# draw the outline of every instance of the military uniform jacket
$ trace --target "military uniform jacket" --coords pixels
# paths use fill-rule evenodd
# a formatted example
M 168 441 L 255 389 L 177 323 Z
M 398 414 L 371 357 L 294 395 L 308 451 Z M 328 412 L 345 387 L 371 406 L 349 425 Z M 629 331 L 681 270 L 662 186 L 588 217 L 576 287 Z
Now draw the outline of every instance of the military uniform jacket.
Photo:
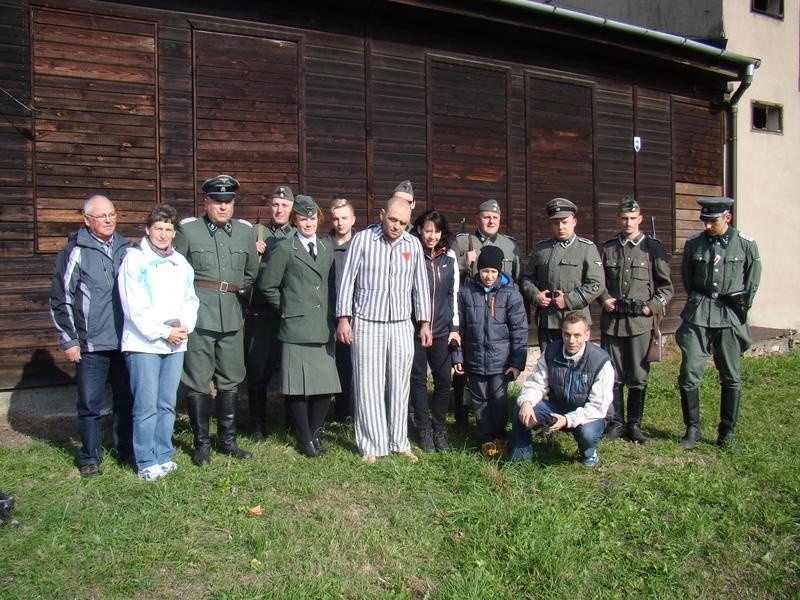
M 466 261 L 466 255 L 469 250 L 470 240 L 474 250 L 479 256 L 481 247 L 491 245 L 499 247 L 504 255 L 502 270 L 514 283 L 518 282 L 521 268 L 521 255 L 515 240 L 511 237 L 499 233 L 489 238 L 482 235 L 479 230 L 472 233 L 457 233 L 456 238 L 456 248 L 458 267 L 463 279 L 468 279 L 477 274 L 477 262 L 470 266 Z
M 180 223 L 174 241 L 174 248 L 185 256 L 195 272 L 195 281 L 225 282 L 240 288 L 253 284 L 257 274 L 259 259 L 255 246 L 256 240 L 254 227 L 246 221 L 233 219 L 227 224 L 231 227 L 215 227 L 207 217 L 185 219 Z M 235 332 L 242 328 L 243 318 L 241 307 L 235 292 L 226 292 L 195 285 L 195 290 L 200 302 L 196 328 L 220 333 Z
M 334 254 L 330 242 L 319 237 L 316 244 L 317 258 L 312 258 L 299 236 L 295 235 L 276 244 L 269 254 L 265 268 L 260 272 L 257 287 L 270 306 L 280 311 L 281 319 L 278 337 L 283 342 L 299 344 L 324 344 L 333 341 L 334 321 L 332 309 L 335 290 Z
M 630 241 L 623 236 L 619 236 L 606 241 L 601 248 L 601 257 L 604 269 L 606 287 L 597 299 L 600 304 L 610 298 L 628 298 L 644 301 L 654 314 L 650 316 L 619 315 L 603 311 L 601 315 L 601 329 L 603 333 L 614 336 L 627 337 L 638 335 L 652 330 L 656 315 L 664 314 L 666 306 L 674 292 L 667 255 L 663 247 L 659 241 L 640 233 L 636 240 Z
M 270 253 L 280 241 L 291 237 L 295 232 L 295 228 L 288 223 L 280 227 L 271 223 L 265 225 L 256 224 L 254 227 L 256 231 L 257 240 L 260 233 L 260 238 L 265 242 L 266 246 L 264 253 L 260 258 L 259 272 L 266 268 L 266 264 L 269 258 Z M 253 293 L 250 303 L 251 310 L 250 315 L 254 317 L 256 312 L 263 312 L 264 309 L 271 310 L 266 300 L 256 286 Z
M 687 302 L 681 314 L 683 321 L 699 326 L 716 328 L 731 327 L 739 329 L 740 337 L 749 340 L 749 329 L 721 297 L 734 292 L 746 291 L 751 304 L 759 285 L 761 274 L 761 264 L 756 241 L 730 227 L 723 236 L 713 238 L 703 232 L 688 239 L 685 245 L 682 264 L 682 280 L 688 295 Z
M 554 304 L 544 310 L 537 307 L 538 327 L 548 329 L 559 329 L 566 312 L 577 311 L 591 323 L 589 304 L 597 298 L 605 287 L 603 270 L 597 248 L 591 240 L 574 235 L 571 239 L 564 242 L 549 238 L 538 243 L 533 249 L 520 279 L 521 293 L 534 306 L 534 296 L 542 290 L 562 290 L 565 294 L 566 311 L 558 310 Z

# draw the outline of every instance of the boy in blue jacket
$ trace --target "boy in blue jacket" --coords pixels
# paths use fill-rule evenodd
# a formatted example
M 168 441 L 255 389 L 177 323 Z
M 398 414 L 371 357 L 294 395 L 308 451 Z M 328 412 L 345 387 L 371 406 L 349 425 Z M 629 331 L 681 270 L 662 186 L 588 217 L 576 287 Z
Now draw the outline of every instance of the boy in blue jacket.
M 505 452 L 508 417 L 507 384 L 518 377 L 526 365 L 528 327 L 523 300 L 513 283 L 502 271 L 503 251 L 494 246 L 483 246 L 478 259 L 478 273 L 459 290 L 458 303 L 462 355 L 454 358 L 456 372 L 466 372 L 468 376 L 468 389 L 472 397 L 477 424 L 477 437 L 483 456 L 492 457 Z

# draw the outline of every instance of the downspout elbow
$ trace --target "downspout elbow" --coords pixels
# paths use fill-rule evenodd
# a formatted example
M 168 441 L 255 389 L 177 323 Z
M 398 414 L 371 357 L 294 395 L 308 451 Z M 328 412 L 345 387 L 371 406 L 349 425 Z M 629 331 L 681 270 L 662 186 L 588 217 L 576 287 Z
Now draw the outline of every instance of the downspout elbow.
M 735 108 L 744 93 L 745 93 L 752 83 L 754 71 L 756 67 L 756 63 L 749 63 L 747 66 L 743 77 L 739 86 L 729 100 L 729 104 L 731 108 Z

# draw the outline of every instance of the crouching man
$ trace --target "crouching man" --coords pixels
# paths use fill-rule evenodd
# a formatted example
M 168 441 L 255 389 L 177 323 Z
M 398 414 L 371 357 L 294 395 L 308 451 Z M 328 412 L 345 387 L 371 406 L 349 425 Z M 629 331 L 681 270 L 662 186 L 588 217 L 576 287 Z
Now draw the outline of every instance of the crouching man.
M 562 341 L 549 344 L 529 377 L 524 384 L 518 399 L 518 417 L 513 424 L 512 460 L 522 461 L 531 460 L 533 455 L 531 429 L 538 426 L 549 432 L 565 429 L 570 431 L 576 440 L 582 464 L 587 467 L 595 467 L 599 461 L 597 446 L 605 428 L 605 415 L 613 399 L 614 369 L 609 356 L 604 350 L 594 344 L 589 343 L 590 329 L 585 317 L 576 312 L 567 314 L 562 323 Z

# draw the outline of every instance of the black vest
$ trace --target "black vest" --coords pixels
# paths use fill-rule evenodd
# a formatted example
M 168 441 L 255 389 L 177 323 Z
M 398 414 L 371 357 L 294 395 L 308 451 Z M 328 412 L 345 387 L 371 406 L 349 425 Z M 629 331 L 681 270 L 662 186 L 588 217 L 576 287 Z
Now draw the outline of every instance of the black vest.
M 545 351 L 545 360 L 547 365 L 549 389 L 549 400 L 555 404 L 566 405 L 577 408 L 586 404 L 590 390 L 603 366 L 610 361 L 609 355 L 595 344 L 587 342 L 582 358 L 576 362 L 565 358 L 563 343 L 559 341 L 548 345 Z

